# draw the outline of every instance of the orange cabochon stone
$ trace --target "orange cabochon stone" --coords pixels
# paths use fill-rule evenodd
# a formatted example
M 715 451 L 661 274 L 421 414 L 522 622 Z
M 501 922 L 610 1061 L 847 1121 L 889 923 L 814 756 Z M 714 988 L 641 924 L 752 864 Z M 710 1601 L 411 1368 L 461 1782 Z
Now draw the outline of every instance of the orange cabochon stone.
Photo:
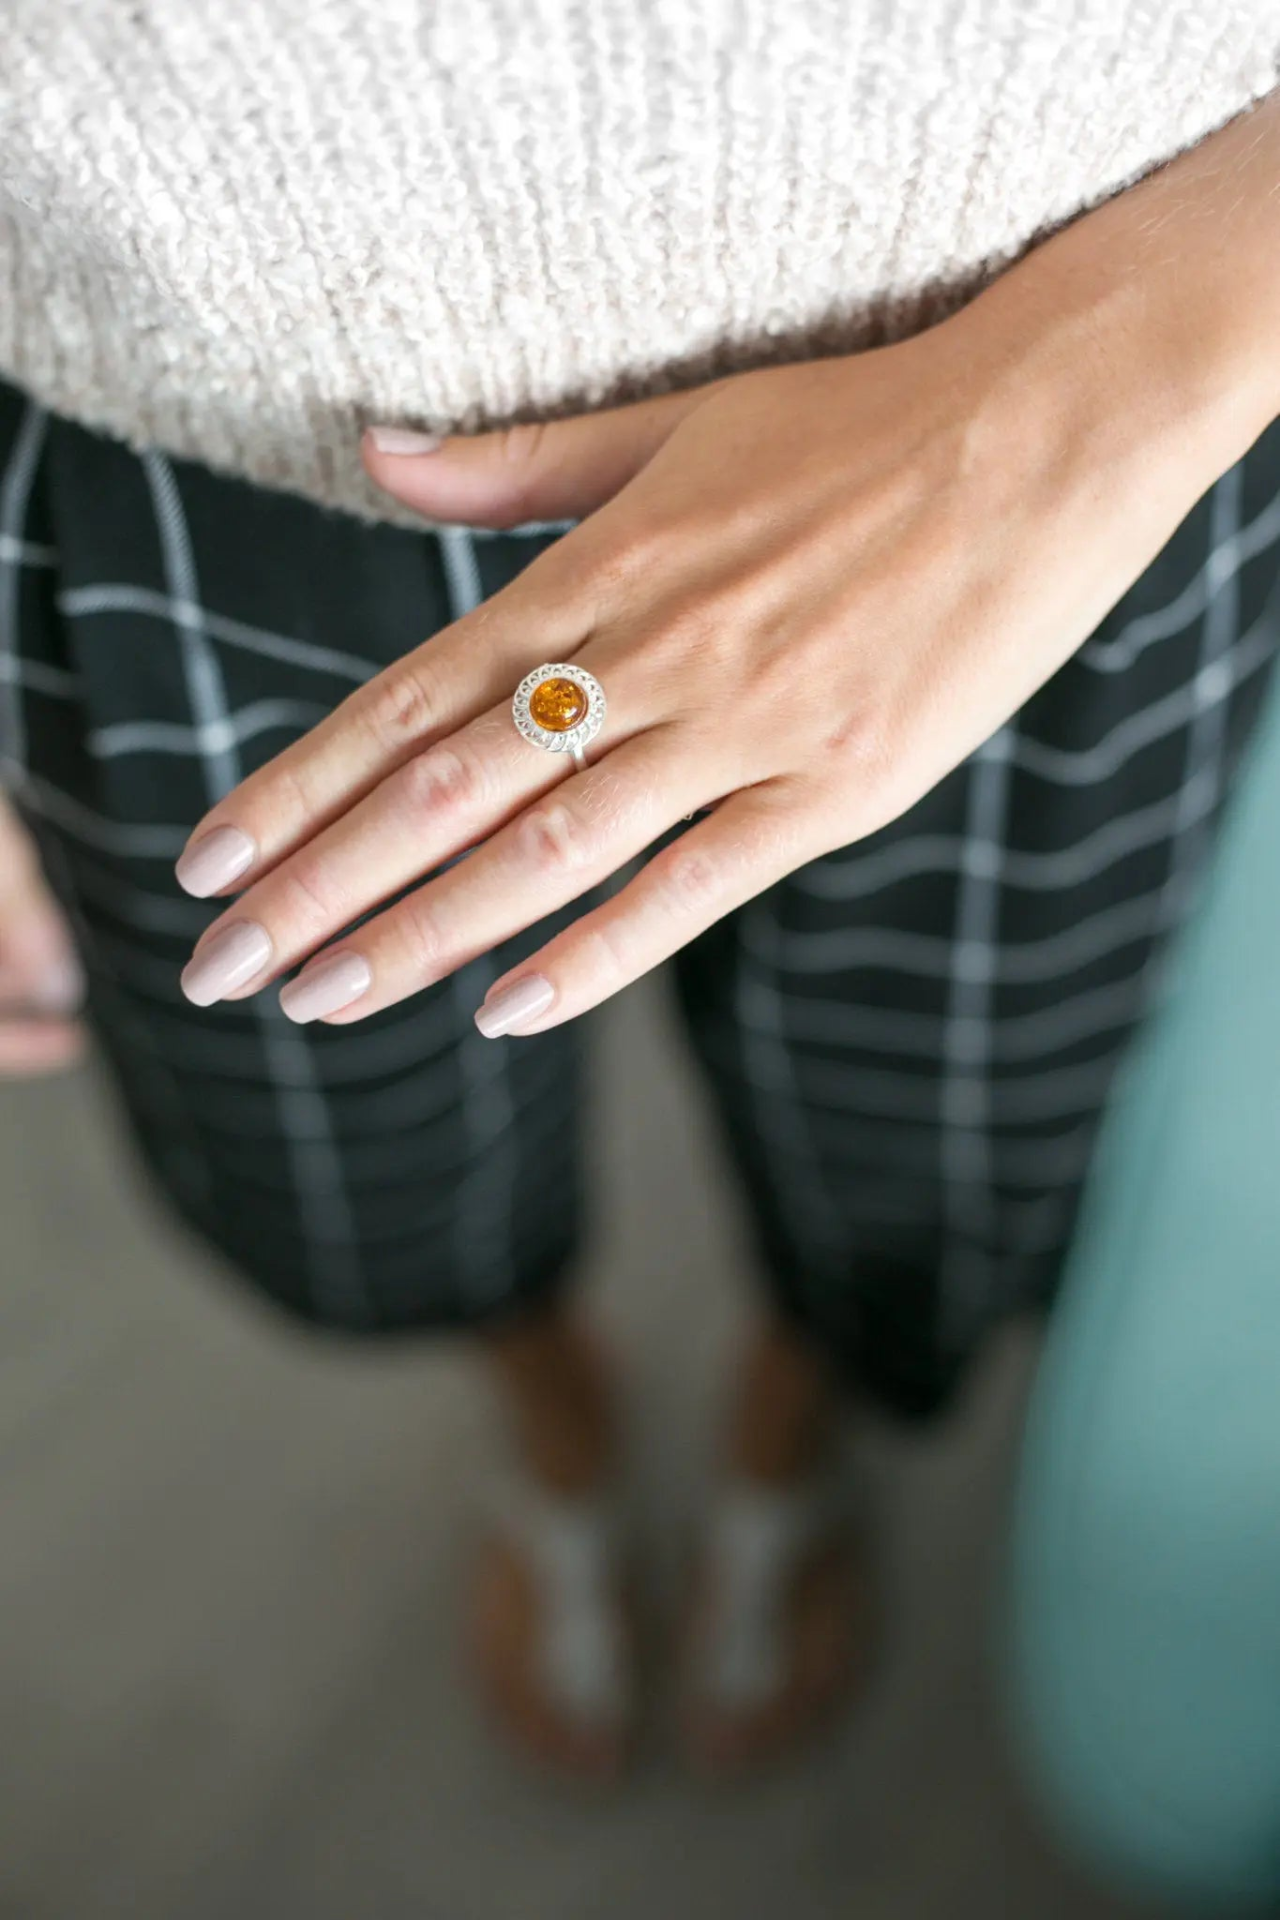
M 560 733 L 569 731 L 587 715 L 588 701 L 585 689 L 567 677 L 554 677 L 541 682 L 534 690 L 529 699 L 529 712 L 536 724 L 548 731 Z

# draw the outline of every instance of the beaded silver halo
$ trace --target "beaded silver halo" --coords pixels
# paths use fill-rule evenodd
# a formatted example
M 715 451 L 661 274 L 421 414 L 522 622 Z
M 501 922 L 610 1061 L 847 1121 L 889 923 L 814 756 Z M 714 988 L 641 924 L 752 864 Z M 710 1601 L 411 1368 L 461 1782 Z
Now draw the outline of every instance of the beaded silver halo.
M 603 688 L 593 675 L 575 664 L 549 663 L 524 676 L 513 696 L 512 711 L 516 726 L 525 739 L 547 751 L 569 753 L 579 767 L 585 765 L 585 748 L 601 731 L 607 710 Z

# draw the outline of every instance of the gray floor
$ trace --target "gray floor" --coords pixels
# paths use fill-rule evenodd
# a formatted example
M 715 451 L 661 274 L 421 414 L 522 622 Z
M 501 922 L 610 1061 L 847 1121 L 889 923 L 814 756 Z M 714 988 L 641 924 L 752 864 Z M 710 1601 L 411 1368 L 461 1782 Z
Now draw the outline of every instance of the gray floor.
M 536 1779 L 495 1751 L 451 1658 L 472 1495 L 496 1450 L 491 1408 L 459 1353 L 341 1353 L 288 1338 L 226 1287 L 142 1202 L 99 1084 L 87 1073 L 49 1086 L 0 1089 L 0 1203 L 5 1261 L 0 1330 L 0 1908 L 2 1920 L 172 1920 L 410 1920 L 610 1920 L 859 1916 L 867 1920 L 1117 1917 L 1139 1911 L 1092 1887 L 1038 1836 L 1001 1748 L 985 1646 L 988 1598 L 1030 1347 L 1018 1337 L 994 1354 L 960 1419 L 929 1438 L 868 1434 L 864 1469 L 882 1532 L 891 1629 L 880 1674 L 858 1717 L 824 1751 L 740 1793 L 691 1789 L 655 1741 L 633 1785 L 618 1798 L 591 1802 Z M 601 1024 L 602 1235 L 585 1279 L 627 1361 L 640 1515 L 670 1578 L 679 1530 L 696 1508 L 718 1383 L 742 1312 L 735 1219 L 693 1095 L 648 992 L 635 992 Z

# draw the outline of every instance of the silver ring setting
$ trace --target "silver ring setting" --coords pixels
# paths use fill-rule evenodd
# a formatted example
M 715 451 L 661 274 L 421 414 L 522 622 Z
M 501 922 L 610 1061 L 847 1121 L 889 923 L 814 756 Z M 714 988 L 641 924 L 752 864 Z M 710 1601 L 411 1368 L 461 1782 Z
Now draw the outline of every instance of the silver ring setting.
M 594 676 L 575 664 L 553 663 L 539 667 L 522 679 L 513 696 L 512 713 L 517 728 L 526 740 L 550 752 L 569 753 L 579 771 L 586 766 L 585 749 L 603 728 L 607 706 L 602 686 Z

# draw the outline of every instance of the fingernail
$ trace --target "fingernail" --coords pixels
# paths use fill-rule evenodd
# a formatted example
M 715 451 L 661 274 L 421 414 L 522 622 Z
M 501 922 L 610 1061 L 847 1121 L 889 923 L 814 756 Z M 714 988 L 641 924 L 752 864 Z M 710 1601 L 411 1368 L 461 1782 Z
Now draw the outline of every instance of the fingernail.
M 367 991 L 372 983 L 372 969 L 362 956 L 352 953 L 332 955 L 315 962 L 281 990 L 280 1007 L 291 1020 L 301 1024 L 329 1015 L 350 1005 Z
M 268 963 L 273 951 L 271 940 L 264 927 L 252 922 L 240 922 L 228 926 L 211 936 L 199 949 L 182 973 L 181 986 L 186 997 L 197 1006 L 208 1007 L 249 981 Z
M 178 860 L 175 871 L 179 885 L 189 894 L 199 898 L 212 895 L 241 875 L 254 861 L 257 850 L 254 842 L 245 833 L 231 826 L 223 826 L 203 835 L 188 846 Z
M 514 981 L 490 994 L 475 1015 L 476 1026 L 485 1037 L 497 1037 L 520 1030 L 523 1025 L 545 1011 L 555 999 L 555 990 L 544 976 L 533 974 Z
M 86 984 L 84 973 L 79 961 L 74 954 L 66 953 L 57 956 L 47 964 L 25 997 L 30 1005 L 38 1011 L 56 1013 L 70 1013 L 79 1009 L 85 997 Z
M 423 455 L 437 450 L 442 443 L 442 436 L 421 431 L 386 425 L 371 425 L 367 430 L 370 439 L 377 450 L 383 453 L 402 456 Z

